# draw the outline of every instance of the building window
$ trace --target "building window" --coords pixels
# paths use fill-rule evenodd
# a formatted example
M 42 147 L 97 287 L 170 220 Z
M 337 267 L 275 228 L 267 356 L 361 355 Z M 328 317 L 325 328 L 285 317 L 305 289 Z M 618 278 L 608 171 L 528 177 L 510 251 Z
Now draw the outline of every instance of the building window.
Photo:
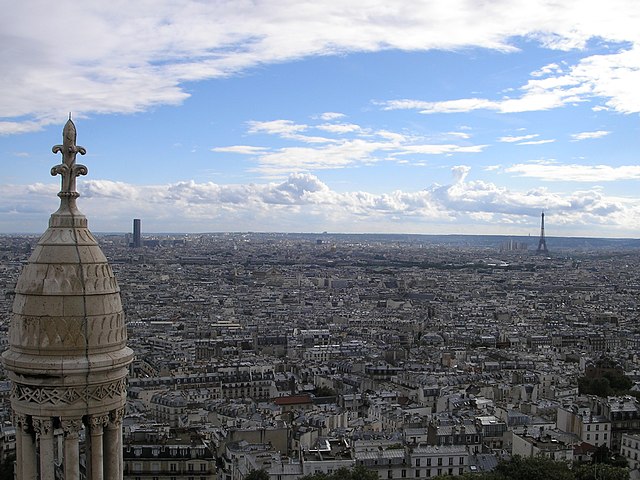
M 415 472 L 415 478 L 420 478 L 420 473 L 421 473 L 420 469 L 416 469 Z
M 407 474 L 407 473 L 406 469 L 403 469 L 401 473 L 402 478 L 406 478 Z
M 438 459 L 437 465 L 440 466 L 443 464 L 443 460 L 441 457 L 439 458 Z
M 453 465 L 454 459 L 453 457 L 449 457 L 448 459 L 448 463 L 449 465 Z
M 432 459 L 431 458 L 427 458 L 427 466 L 431 466 L 432 463 L 431 462 Z
M 170 466 L 170 470 L 171 472 L 175 472 L 177 471 L 177 467 L 175 463 L 171 463 Z
M 420 465 L 420 460 L 422 459 L 418 458 L 416 459 L 416 463 L 415 465 L 419 467 Z

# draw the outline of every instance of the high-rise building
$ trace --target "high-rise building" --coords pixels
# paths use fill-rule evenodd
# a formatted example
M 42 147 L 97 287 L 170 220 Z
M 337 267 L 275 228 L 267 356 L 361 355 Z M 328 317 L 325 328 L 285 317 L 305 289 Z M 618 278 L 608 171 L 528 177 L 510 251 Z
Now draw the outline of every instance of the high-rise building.
M 86 149 L 76 145 L 76 129 L 70 118 L 63 129 L 63 144 L 54 146 L 53 153 L 62 153 L 63 162 L 51 170 L 52 175 L 61 175 L 60 208 L 50 216 L 48 228 L 41 237 L 17 282 L 9 332 L 9 347 L 1 356 L 12 385 L 11 402 L 16 430 L 16 480 L 79 480 L 83 474 L 92 480 L 121 480 L 123 476 L 122 424 L 126 397 L 126 377 L 133 351 L 125 345 L 127 337 L 119 288 L 111 268 L 87 225 L 87 219 L 77 208 L 76 177 L 87 174 L 87 168 L 75 162 L 77 153 L 84 154 Z
M 133 246 L 134 248 L 138 248 L 142 247 L 141 230 L 141 220 L 139 219 L 134 219 L 133 222 Z

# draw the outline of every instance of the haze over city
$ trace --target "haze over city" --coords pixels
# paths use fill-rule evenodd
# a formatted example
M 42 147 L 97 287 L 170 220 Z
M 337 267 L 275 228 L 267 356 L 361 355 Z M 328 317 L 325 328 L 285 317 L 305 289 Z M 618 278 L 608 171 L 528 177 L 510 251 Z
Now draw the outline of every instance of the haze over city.
M 78 129 L 78 141 L 88 152 L 77 160 L 89 167 L 89 177 L 79 179 L 80 209 L 91 219 L 92 232 L 129 231 L 132 217 L 143 218 L 146 232 L 278 231 L 538 235 L 541 210 L 545 211 L 548 236 L 638 237 L 640 231 L 639 162 L 640 4 L 634 1 L 592 2 L 497 1 L 485 3 L 459 1 L 418 4 L 406 2 L 118 2 L 2 2 L 1 60 L 0 149 L 4 166 L 0 183 L 0 232 L 40 233 L 56 207 L 59 179 L 49 176 L 49 168 L 60 161 L 50 150 L 70 112 Z

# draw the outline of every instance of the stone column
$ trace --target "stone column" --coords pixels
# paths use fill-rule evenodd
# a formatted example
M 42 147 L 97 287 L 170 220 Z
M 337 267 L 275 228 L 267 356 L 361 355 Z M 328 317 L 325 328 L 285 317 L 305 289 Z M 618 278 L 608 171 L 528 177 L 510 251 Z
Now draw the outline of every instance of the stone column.
M 22 456 L 23 448 L 22 444 L 23 440 L 23 435 L 26 435 L 26 433 L 23 434 L 23 427 L 27 422 L 27 418 L 25 415 L 15 414 L 13 419 L 13 423 L 16 429 L 16 460 L 15 475 L 18 480 L 23 478 L 22 468 L 23 460 Z
M 36 480 L 37 476 L 37 462 L 35 438 L 35 434 L 30 423 L 30 417 L 20 415 L 23 419 L 21 430 L 21 435 L 22 439 L 20 456 L 22 460 L 22 479 L 27 480 Z
M 79 444 L 79 432 L 82 427 L 82 422 L 81 418 L 63 418 L 61 423 L 64 433 L 64 449 L 63 453 L 64 475 L 65 480 L 80 480 L 80 467 Z
M 89 419 L 91 446 L 90 457 L 86 462 L 91 464 L 91 480 L 104 480 L 103 434 L 104 430 L 104 426 L 108 420 L 108 415 L 101 415 L 97 416 L 91 416 Z
M 40 459 L 39 458 L 40 472 L 39 480 L 55 480 L 54 447 L 53 422 L 51 417 L 34 417 L 33 422 L 34 430 L 38 435 Z
M 104 471 L 106 479 L 122 480 L 123 476 L 123 463 L 122 440 L 122 420 L 124 416 L 124 407 L 110 412 L 109 421 L 105 427 L 104 442 Z

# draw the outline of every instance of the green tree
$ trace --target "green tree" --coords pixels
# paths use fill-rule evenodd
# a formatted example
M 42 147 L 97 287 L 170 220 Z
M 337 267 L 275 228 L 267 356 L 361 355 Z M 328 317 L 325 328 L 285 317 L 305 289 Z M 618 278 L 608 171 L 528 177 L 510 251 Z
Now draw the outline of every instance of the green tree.
M 605 372 L 602 377 L 606 378 L 609 382 L 610 386 L 613 391 L 618 394 L 624 393 L 630 389 L 633 385 L 633 381 L 622 373 L 616 372 Z
M 577 480 L 595 480 L 599 479 L 616 480 L 629 480 L 629 470 L 625 467 L 618 467 L 603 463 L 596 463 L 591 465 L 581 465 L 574 468 L 575 478 Z
M 610 385 L 609 380 L 605 377 L 594 378 L 584 377 L 579 377 L 578 382 L 579 394 L 588 394 L 600 396 L 605 397 L 611 394 L 613 394 L 613 390 Z
M 323 386 L 321 386 L 317 388 L 315 392 L 316 396 L 321 397 L 325 397 L 336 396 L 337 392 L 333 389 L 329 387 Z
M 377 471 L 370 470 L 362 466 L 357 466 L 352 469 L 341 468 L 331 474 L 320 473 L 308 475 L 301 477 L 301 480 L 378 480 L 379 478 Z
M 261 470 L 254 470 L 249 473 L 245 478 L 245 480 L 269 480 L 269 476 L 268 472 L 264 469 L 259 469 Z
M 15 456 L 8 456 L 0 465 L 0 480 L 14 480 L 14 466 Z
M 514 456 L 509 462 L 500 462 L 496 468 L 495 472 L 498 478 L 504 479 L 533 480 L 574 480 L 574 476 L 567 463 L 555 461 L 549 458 L 540 456 L 525 458 L 518 456 Z

